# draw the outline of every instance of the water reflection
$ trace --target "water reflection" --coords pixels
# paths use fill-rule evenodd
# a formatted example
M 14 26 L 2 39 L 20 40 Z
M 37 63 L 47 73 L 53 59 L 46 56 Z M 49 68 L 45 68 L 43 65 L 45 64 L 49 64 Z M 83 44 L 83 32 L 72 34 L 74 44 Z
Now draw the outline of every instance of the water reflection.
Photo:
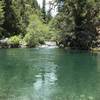
M 100 91 L 100 64 L 99 62 L 100 54 L 94 54 L 86 52 L 72 51 L 66 51 L 58 49 L 11 49 L 5 50 L 5 49 L 0 51 L 0 100 L 80 100 L 80 98 L 88 98 L 92 99 L 99 100 L 100 96 L 99 97 Z
M 59 67 L 57 70 L 57 75 L 56 73 L 58 80 L 58 87 L 60 87 L 58 91 L 61 91 L 59 92 L 58 92 L 54 95 L 62 95 L 62 96 L 67 98 L 68 97 L 72 97 L 79 99 L 81 95 L 83 96 L 96 98 L 100 98 L 99 93 L 100 95 L 100 90 L 97 89 L 100 88 L 100 86 L 97 84 L 100 84 L 100 73 L 98 73 L 98 67 L 97 69 L 98 65 L 97 60 L 98 58 L 96 54 L 92 54 L 85 52 L 76 52 L 78 53 L 71 51 L 73 52 L 67 52 L 65 57 L 65 54 L 59 57 L 60 58 L 65 58 L 63 59 L 58 59 L 57 65 L 58 63 Z M 62 91 L 64 91 L 64 95 L 63 93 Z M 64 60 L 65 59 L 67 60 Z
M 33 86 L 34 90 L 33 88 L 34 94 L 34 99 L 37 100 L 51 100 L 50 96 L 54 93 L 55 83 L 57 79 L 56 76 L 56 69 L 57 65 L 54 64 L 54 59 L 55 61 L 54 57 L 55 59 L 55 55 L 51 55 L 53 54 L 49 52 L 51 51 L 46 50 L 48 51 L 45 53 L 43 52 L 42 54 L 44 55 L 38 59 L 38 68 L 40 68 L 40 72 L 39 75 L 36 75 L 37 79 Z

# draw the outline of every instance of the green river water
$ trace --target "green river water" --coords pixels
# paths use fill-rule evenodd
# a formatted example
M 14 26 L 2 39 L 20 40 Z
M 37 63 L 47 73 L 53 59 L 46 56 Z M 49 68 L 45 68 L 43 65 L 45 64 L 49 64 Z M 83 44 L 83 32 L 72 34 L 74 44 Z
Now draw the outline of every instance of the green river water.
M 68 51 L 60 49 L 48 49 L 44 48 L 38 49 L 39 48 L 35 49 L 1 49 L 0 52 L 0 100 L 100 100 L 100 53 L 92 53 L 85 51 Z

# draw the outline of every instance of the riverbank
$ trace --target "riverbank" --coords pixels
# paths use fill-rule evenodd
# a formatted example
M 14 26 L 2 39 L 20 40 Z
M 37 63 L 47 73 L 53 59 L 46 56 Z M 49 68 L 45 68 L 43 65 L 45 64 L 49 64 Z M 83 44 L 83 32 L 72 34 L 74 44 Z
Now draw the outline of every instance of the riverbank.
M 72 50 L 70 49 L 75 50 L 79 50 L 79 49 L 67 47 L 63 47 L 62 45 L 62 47 L 57 45 L 58 44 L 54 41 L 44 41 L 44 43 L 43 44 L 39 44 L 33 47 L 28 46 L 27 43 L 23 42 L 21 42 L 18 44 L 9 44 L 8 41 L 9 38 L 4 38 L 6 39 L 1 39 L 0 42 L 0 48 L 64 48 L 66 50 Z M 88 51 L 96 52 L 100 52 L 100 48 L 98 47 L 94 47 L 96 48 L 92 48 Z
M 0 48 L 33 48 L 29 46 L 28 47 L 27 43 L 21 42 L 18 44 L 9 44 L 8 42 L 8 38 L 7 38 L 0 40 Z M 39 44 L 34 47 L 43 48 L 58 48 L 57 44 L 55 43 L 57 42 L 51 41 L 44 41 L 44 43 L 43 44 Z
M 100 48 L 92 48 L 91 51 L 96 52 L 100 52 Z

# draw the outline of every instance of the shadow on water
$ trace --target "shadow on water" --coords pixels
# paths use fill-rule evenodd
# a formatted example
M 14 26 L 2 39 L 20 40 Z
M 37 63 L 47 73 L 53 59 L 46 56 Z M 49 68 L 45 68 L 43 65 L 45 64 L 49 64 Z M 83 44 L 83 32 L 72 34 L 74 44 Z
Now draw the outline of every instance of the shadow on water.
M 60 49 L 5 49 L 0 51 L 0 100 L 80 100 L 80 98 L 83 100 L 99 100 L 100 98 L 99 93 L 100 95 L 100 53 L 94 54 L 84 51 L 67 51 Z
M 69 100 L 80 100 L 80 98 L 82 98 L 86 100 L 91 99 L 95 100 L 99 100 L 100 98 L 99 93 L 100 95 L 100 72 L 99 74 L 100 70 L 100 55 L 98 54 L 94 54 L 84 51 L 68 51 L 64 53 L 58 57 L 57 58 L 56 64 L 60 67 L 57 68 L 57 74 L 56 72 L 57 78 L 57 86 L 59 87 L 57 93 L 55 93 L 54 98 L 57 94 L 57 98 L 60 100 L 63 98 L 64 100 L 68 99 Z M 61 95 L 62 97 L 60 97 Z

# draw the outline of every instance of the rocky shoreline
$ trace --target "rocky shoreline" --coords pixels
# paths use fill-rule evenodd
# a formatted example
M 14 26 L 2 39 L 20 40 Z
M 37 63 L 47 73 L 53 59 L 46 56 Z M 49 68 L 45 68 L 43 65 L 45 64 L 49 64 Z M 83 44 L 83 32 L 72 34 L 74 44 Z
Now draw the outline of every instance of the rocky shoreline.
M 29 47 L 25 44 L 21 43 L 22 44 L 15 45 L 11 44 L 13 45 L 7 43 L 8 39 L 9 38 L 4 38 L 6 39 L 1 39 L 0 42 L 0 48 L 31 48 Z M 57 42 L 51 41 L 45 41 L 44 44 L 40 45 L 37 45 L 36 48 L 59 48 L 59 46 L 55 43 Z M 98 47 L 94 47 L 96 48 L 91 48 L 90 51 L 95 52 L 100 52 L 100 48 Z M 72 48 L 66 47 L 65 50 L 68 50 Z
M 12 44 L 8 44 L 7 40 L 8 42 L 8 38 L 4 38 L 6 39 L 1 39 L 0 42 L 0 48 L 30 48 L 26 45 L 28 44 L 25 44 L 21 43 L 17 45 L 12 45 L 14 44 L 10 45 Z M 49 41 L 45 41 L 44 44 L 40 45 L 38 45 L 35 47 L 42 48 L 58 48 L 57 44 L 55 43 L 57 42 Z
M 45 41 L 45 44 L 39 46 L 39 48 L 58 48 L 57 44 L 56 43 L 56 42 L 49 41 Z

